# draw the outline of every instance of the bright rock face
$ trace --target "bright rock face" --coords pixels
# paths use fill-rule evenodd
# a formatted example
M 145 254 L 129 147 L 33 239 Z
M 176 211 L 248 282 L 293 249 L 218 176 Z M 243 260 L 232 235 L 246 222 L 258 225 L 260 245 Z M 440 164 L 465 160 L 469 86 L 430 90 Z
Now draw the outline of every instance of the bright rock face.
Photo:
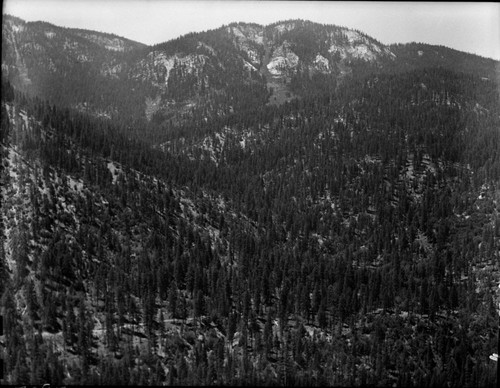
M 318 54 L 315 59 L 314 62 L 315 69 L 323 73 L 328 73 L 330 72 L 330 68 L 328 59 L 327 59 L 320 54 Z
M 290 50 L 288 42 L 285 41 L 282 45 L 275 50 L 270 61 L 267 65 L 267 68 L 272 75 L 277 76 L 284 75 L 288 71 L 296 67 L 299 62 L 299 58 L 294 52 Z
M 155 86 L 166 87 L 172 70 L 176 67 L 181 67 L 185 68 L 186 73 L 191 74 L 204 65 L 207 58 L 205 55 L 201 55 L 191 54 L 183 56 L 179 55 L 169 55 L 164 52 L 155 52 L 149 53 L 147 59 L 140 61 L 135 67 L 132 73 L 132 78 L 147 80 L 151 80 Z
M 227 32 L 233 36 L 234 36 L 235 45 L 241 50 L 246 53 L 252 65 L 257 65 L 258 67 L 261 63 L 260 55 L 257 49 L 259 46 L 263 46 L 263 27 L 256 27 L 248 25 L 239 25 L 232 27 L 227 27 Z
M 366 37 L 355 31 L 344 29 L 342 32 L 348 42 L 339 43 L 337 40 L 332 43 L 328 51 L 333 54 L 338 54 L 342 60 L 353 59 L 361 59 L 370 62 L 375 61 L 385 56 L 394 58 L 394 54 L 387 48 Z

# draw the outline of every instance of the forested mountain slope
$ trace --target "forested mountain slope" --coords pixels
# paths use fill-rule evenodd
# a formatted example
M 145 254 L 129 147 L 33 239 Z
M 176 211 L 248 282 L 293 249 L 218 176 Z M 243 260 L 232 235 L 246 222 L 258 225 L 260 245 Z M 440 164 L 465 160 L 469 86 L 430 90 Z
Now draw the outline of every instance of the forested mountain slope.
M 27 22 L 15 17 L 4 15 L 2 23 L 2 74 L 8 75 L 13 84 L 29 93 L 43 97 L 56 104 L 74 107 L 106 117 L 116 116 L 118 112 L 130 111 L 131 115 L 140 115 L 140 111 L 132 109 L 136 105 L 141 105 L 142 99 L 134 99 L 135 95 L 130 91 L 140 86 L 119 78 L 117 74 L 121 72 L 130 60 L 146 46 L 114 35 L 89 31 L 64 28 L 41 22 Z
M 495 349 L 496 322 L 494 292 L 498 279 L 498 94 L 493 82 L 436 70 L 373 78 L 357 82 L 329 100 L 312 99 L 270 110 L 255 126 L 229 128 L 220 155 L 198 154 L 194 145 L 174 152 L 148 151 L 148 145 L 125 139 L 109 122 L 20 97 L 4 102 L 3 127 L 3 229 L 4 307 L 9 312 L 7 345 L 9 381 L 111 382 L 117 373 L 125 382 L 184 383 L 288 382 L 329 384 L 390 383 L 424 385 L 436 380 L 483 385 L 495 380 L 488 357 Z M 242 142 L 241 133 L 254 135 Z M 402 354 L 397 360 L 388 355 Z
M 431 46 L 421 47 L 415 44 L 386 46 L 359 31 L 332 25 L 324 25 L 301 20 L 289 20 L 265 26 L 237 22 L 214 30 L 189 34 L 170 41 L 149 47 L 117 36 L 91 31 L 62 28 L 43 22 L 27 22 L 5 14 L 2 26 L 2 68 L 16 87 L 60 105 L 68 106 L 100 116 L 113 118 L 127 124 L 145 125 L 146 121 L 163 130 L 197 119 L 209 120 L 234 112 L 251 110 L 269 103 L 279 105 L 296 97 L 333 92 L 339 82 L 375 72 L 405 71 L 427 67 L 441 67 L 494 79 L 498 78 L 498 62 L 442 47 Z
M 408 44 L 397 44 L 389 46 L 392 51 L 397 57 L 400 68 L 405 71 L 427 67 L 442 67 L 456 72 L 469 73 L 475 74 L 481 77 L 490 79 L 498 82 L 500 79 L 500 66 L 499 62 L 489 58 L 468 54 L 452 49 L 446 47 L 419 43 L 410 43 Z
M 279 22 L 268 26 L 238 23 L 149 47 L 102 33 L 65 29 L 7 18 L 3 26 L 8 47 L 2 46 L 0 264 L 1 306 L 5 321 L 1 355 L 5 362 L 5 383 L 42 384 L 222 385 L 227 384 L 298 385 L 495 386 L 495 364 L 488 358 L 497 348 L 500 235 L 500 89 L 492 72 L 497 62 L 477 58 L 462 66 L 447 58 L 420 62 L 418 50 L 430 50 L 430 46 L 387 47 L 358 31 L 300 21 Z M 53 91 L 43 91 L 44 69 L 35 70 L 28 58 L 49 61 L 61 57 L 50 82 L 61 82 Z M 78 66 L 78 54 L 63 47 L 70 37 L 89 59 Z M 20 54 L 29 41 L 41 45 L 38 56 Z M 90 80 L 103 83 L 102 88 L 70 88 Z M 136 110 L 120 115 L 134 101 Z M 111 74 L 102 70 L 120 63 Z M 66 94 L 57 101 L 57 89 Z

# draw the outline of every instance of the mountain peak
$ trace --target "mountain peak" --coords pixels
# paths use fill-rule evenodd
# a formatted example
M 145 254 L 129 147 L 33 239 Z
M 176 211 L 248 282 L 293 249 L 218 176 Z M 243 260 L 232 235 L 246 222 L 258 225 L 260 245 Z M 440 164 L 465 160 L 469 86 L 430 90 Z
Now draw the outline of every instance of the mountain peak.
M 234 90 L 257 89 L 255 104 L 280 104 L 304 95 L 321 78 L 321 88 L 334 89 L 336 84 L 352 77 L 354 72 L 361 73 L 407 70 L 432 65 L 481 73 L 485 77 L 491 77 L 496 63 L 468 56 L 462 61 L 464 54 L 443 48 L 415 50 L 409 46 L 387 46 L 361 31 L 331 24 L 323 24 L 301 19 L 282 20 L 264 26 L 256 23 L 236 22 L 209 31 L 190 33 L 169 41 L 152 46 L 147 46 L 113 34 L 81 29 L 59 27 L 45 22 L 26 22 L 13 16 L 7 16 L 4 21 L 2 40 L 5 48 L 2 65 L 5 72 L 12 75 L 14 85 L 30 85 L 43 94 L 47 94 L 46 84 L 60 84 L 62 76 L 68 84 L 63 93 L 72 95 L 68 100 L 74 106 L 96 107 L 96 112 L 129 114 L 128 110 L 122 111 L 120 104 L 128 104 L 126 95 L 133 95 L 144 118 L 151 120 L 155 117 L 160 121 L 165 117 L 184 115 L 194 109 L 205 110 L 207 105 L 218 111 L 209 100 L 213 93 L 231 101 L 229 111 L 236 109 Z M 102 97 L 89 90 L 84 99 L 76 96 L 88 87 L 75 81 L 82 70 L 91 78 L 98 74 L 100 84 L 117 93 L 106 93 L 108 102 L 103 104 Z M 127 85 L 127 93 L 123 93 L 123 85 Z M 18 34 L 26 29 L 27 34 Z

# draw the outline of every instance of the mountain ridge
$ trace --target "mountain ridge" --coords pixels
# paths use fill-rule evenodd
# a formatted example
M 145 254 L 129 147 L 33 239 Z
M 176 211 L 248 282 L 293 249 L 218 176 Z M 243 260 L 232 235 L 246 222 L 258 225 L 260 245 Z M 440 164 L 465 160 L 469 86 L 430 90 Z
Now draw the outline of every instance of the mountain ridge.
M 8 14 L 2 14 L 3 20 L 8 19 L 24 24 L 29 25 L 38 25 L 47 26 L 52 28 L 61 29 L 73 32 L 91 33 L 122 39 L 137 45 L 144 46 L 148 46 L 148 45 L 138 41 L 113 33 L 102 31 L 92 30 L 81 28 L 70 27 L 62 26 L 49 22 L 41 20 L 27 21 L 21 18 L 14 15 Z
M 346 30 L 351 30 L 370 38 L 380 45 L 386 46 L 425 45 L 431 47 L 445 48 L 469 55 L 498 62 L 499 60 L 479 54 L 466 51 L 450 47 L 440 44 L 431 44 L 423 42 L 412 41 L 404 43 L 391 43 L 385 44 L 361 30 L 341 25 L 326 23 L 316 22 L 300 18 L 296 19 L 286 19 L 266 24 L 262 24 L 254 22 L 250 22 L 236 21 L 206 30 L 194 32 L 189 32 L 167 40 L 155 43 L 148 44 L 138 41 L 129 38 L 115 33 L 103 31 L 93 30 L 82 28 L 60 26 L 53 23 L 40 20 L 27 21 L 14 15 L 8 14 L 3 14 L 3 18 L 9 18 L 29 24 L 38 24 L 36 23 L 46 24 L 55 27 L 75 31 L 87 32 L 100 34 L 122 39 L 147 47 L 153 47 L 165 44 L 171 41 L 180 39 L 193 34 L 201 34 L 226 27 L 231 27 L 240 25 L 258 27 L 264 28 L 269 27 L 274 27 L 283 24 L 294 22 L 300 22 L 307 23 L 324 27 L 329 27 L 338 28 Z
M 189 33 L 168 41 L 149 46 L 107 33 L 53 26 L 44 22 L 25 22 L 18 18 L 7 16 L 4 20 L 2 64 L 4 71 L 14 71 L 13 83 L 17 87 L 26 87 L 57 101 L 59 91 L 48 86 L 61 84 L 65 101 L 101 115 L 118 118 L 129 114 L 146 121 L 182 123 L 184 116 L 195 110 L 210 117 L 245 108 L 237 101 L 240 91 L 255 93 L 254 107 L 265 104 L 280 104 L 302 96 L 319 87 L 334 90 L 337 83 L 352 76 L 352 72 L 367 74 L 371 72 L 402 71 L 430 66 L 440 66 L 497 79 L 500 69 L 499 63 L 448 49 L 451 60 L 441 53 L 445 48 L 422 47 L 414 50 L 412 45 L 386 46 L 361 31 L 338 26 L 294 19 L 263 25 L 252 23 L 231 23 L 208 31 Z M 94 91 L 73 78 L 84 72 L 88 83 L 95 85 Z M 12 25 L 13 20 L 22 21 L 28 30 L 20 36 L 17 31 L 18 27 Z M 69 36 L 57 38 L 51 28 Z M 112 97 L 100 84 L 106 85 L 107 91 L 115 90 Z M 420 56 L 421 51 L 437 54 Z M 391 47 L 395 48 L 398 55 L 392 52 Z M 79 95 L 71 90 L 79 89 Z

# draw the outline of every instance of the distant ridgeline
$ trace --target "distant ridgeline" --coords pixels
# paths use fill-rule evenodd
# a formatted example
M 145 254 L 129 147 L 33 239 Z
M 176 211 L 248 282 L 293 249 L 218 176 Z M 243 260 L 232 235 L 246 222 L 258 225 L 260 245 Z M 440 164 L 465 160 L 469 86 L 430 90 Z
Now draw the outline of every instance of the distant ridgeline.
M 149 46 L 110 34 L 78 29 L 61 28 L 44 22 L 27 22 L 6 14 L 3 19 L 2 48 L 2 74 L 7 75 L 13 86 L 30 94 L 45 98 L 53 103 L 70 107 L 99 116 L 112 118 L 126 125 L 160 126 L 164 132 L 188 122 L 216 119 L 234 112 L 250 112 L 267 104 L 279 105 L 296 97 L 334 93 L 340 82 L 376 73 L 392 73 L 434 67 L 472 74 L 498 82 L 500 69 L 496 61 L 442 47 L 416 43 L 387 46 L 361 32 L 338 26 L 317 24 L 301 20 L 293 20 L 275 23 L 265 27 L 256 24 L 236 23 L 213 30 L 189 34 L 165 43 Z

